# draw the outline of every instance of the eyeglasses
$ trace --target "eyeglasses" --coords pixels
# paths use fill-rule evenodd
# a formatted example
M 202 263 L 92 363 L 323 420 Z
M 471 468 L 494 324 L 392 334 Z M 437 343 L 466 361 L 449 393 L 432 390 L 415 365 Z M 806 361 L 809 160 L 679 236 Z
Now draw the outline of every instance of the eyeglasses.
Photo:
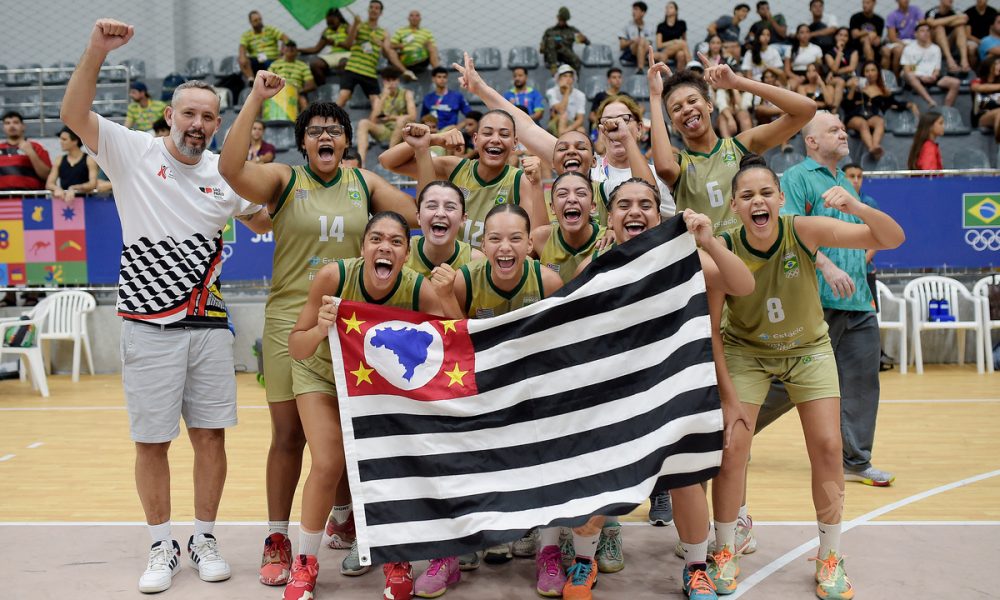
M 306 135 L 311 138 L 320 138 L 324 132 L 335 138 L 343 136 L 345 131 L 341 125 L 332 125 L 324 126 L 313 125 L 305 127 L 305 131 Z
M 612 120 L 617 119 L 621 119 L 624 124 L 628 124 L 634 119 L 634 115 L 630 113 L 624 113 L 624 114 L 605 117 L 599 118 L 599 123 L 603 125 Z

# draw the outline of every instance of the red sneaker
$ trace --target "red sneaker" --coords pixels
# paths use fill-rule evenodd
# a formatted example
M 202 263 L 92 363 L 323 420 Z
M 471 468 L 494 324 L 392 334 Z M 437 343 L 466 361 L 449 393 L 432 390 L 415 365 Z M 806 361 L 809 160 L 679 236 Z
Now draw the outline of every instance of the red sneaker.
M 283 600 L 307 600 L 312 598 L 318 575 L 318 565 L 316 555 L 299 555 L 292 564 L 290 579 L 284 591 Z
M 338 523 L 331 514 L 326 527 L 326 533 L 331 539 L 327 545 L 332 549 L 350 549 L 356 537 L 356 531 L 353 510 L 344 523 Z
M 265 539 L 259 577 L 261 584 L 272 586 L 284 585 L 288 583 L 291 567 L 291 544 L 289 539 L 286 535 L 279 533 L 273 533 Z
M 412 569 L 409 562 L 394 562 L 383 565 L 383 570 L 386 577 L 385 587 L 383 596 L 384 600 L 408 600 L 412 599 L 413 587 Z

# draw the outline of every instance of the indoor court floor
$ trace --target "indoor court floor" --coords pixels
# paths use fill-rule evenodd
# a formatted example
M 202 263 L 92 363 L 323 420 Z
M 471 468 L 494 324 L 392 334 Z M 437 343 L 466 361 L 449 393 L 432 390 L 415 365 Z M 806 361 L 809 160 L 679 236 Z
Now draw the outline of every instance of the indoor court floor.
M 974 366 L 932 365 L 921 375 L 884 372 L 874 464 L 898 475 L 894 486 L 879 489 L 848 482 L 842 547 L 858 598 L 887 599 L 962 598 L 1000 598 L 992 565 L 1000 544 L 1000 375 L 977 375 Z M 119 376 L 99 374 L 72 383 L 69 376 L 50 377 L 51 398 L 43 399 L 22 381 L 0 381 L 0 564 L 8 565 L 0 597 L 5 600 L 139 598 L 136 582 L 144 567 L 149 543 L 133 482 L 133 456 Z M 739 591 L 728 598 L 812 598 L 816 530 L 809 490 L 809 468 L 798 418 L 789 414 L 756 437 L 750 469 L 749 504 L 759 551 L 742 559 Z M 201 582 L 187 562 L 163 598 L 278 599 L 282 589 L 260 586 L 256 573 L 265 532 L 264 466 L 270 435 L 264 392 L 251 373 L 238 376 L 240 425 L 228 432 L 229 473 L 216 530 L 222 552 L 234 568 L 232 580 L 211 584 Z M 631 515 L 623 533 L 626 568 L 620 573 L 600 576 L 594 600 L 682 598 L 679 579 L 682 563 L 672 552 L 677 530 L 648 526 L 645 505 Z M 534 599 L 534 561 L 517 559 L 502 566 L 483 565 L 446 594 L 452 600 Z M 379 568 L 357 579 L 340 576 L 338 565 L 346 552 L 321 549 L 318 598 L 353 600 L 380 598 L 384 579 Z M 192 530 L 191 449 L 183 433 L 171 448 L 174 536 L 183 546 Z

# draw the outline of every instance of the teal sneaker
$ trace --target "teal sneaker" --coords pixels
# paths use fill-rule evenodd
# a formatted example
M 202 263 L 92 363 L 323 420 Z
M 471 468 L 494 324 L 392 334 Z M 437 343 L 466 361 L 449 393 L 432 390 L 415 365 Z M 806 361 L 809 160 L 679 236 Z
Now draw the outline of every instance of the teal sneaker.
M 728 595 L 734 593 L 737 587 L 737 580 L 740 570 L 738 564 L 739 556 L 734 554 L 731 548 L 727 545 L 717 552 L 710 555 L 707 573 L 715 586 L 717 595 Z
M 370 571 L 371 566 L 362 566 L 360 562 L 358 544 L 356 538 L 352 544 L 350 551 L 347 556 L 343 559 L 341 566 L 341 574 L 347 576 L 358 576 L 363 575 Z
M 844 566 L 844 557 L 831 550 L 825 559 L 817 557 L 808 559 L 817 563 L 815 576 L 817 583 L 816 596 L 824 600 L 851 600 L 854 596 L 853 587 L 846 574 Z
M 690 600 L 718 600 L 718 596 L 716 592 L 715 586 L 707 572 L 707 565 L 704 563 L 692 563 L 685 568 L 682 575 L 683 585 L 683 591 Z
M 596 551 L 596 559 L 600 573 L 612 573 L 621 571 L 625 565 L 622 549 L 621 525 L 615 525 L 602 528 Z

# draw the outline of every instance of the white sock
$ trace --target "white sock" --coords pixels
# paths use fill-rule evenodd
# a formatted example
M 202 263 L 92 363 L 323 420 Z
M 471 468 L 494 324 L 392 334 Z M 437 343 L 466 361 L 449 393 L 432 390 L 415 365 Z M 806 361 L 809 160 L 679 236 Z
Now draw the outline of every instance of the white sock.
M 708 539 L 706 538 L 701 543 L 693 543 L 681 542 L 684 553 L 684 557 L 685 563 L 689 565 L 693 563 L 703 563 L 707 562 Z
M 540 529 L 538 547 L 539 551 L 548 546 L 559 546 L 560 528 L 558 527 L 551 527 L 549 528 L 544 528 Z
M 289 521 L 285 520 L 286 521 L 268 521 L 268 534 L 270 535 L 275 533 L 279 533 L 288 537 Z
M 827 524 L 817 521 L 818 526 L 820 543 L 818 558 L 825 559 L 831 550 L 839 554 L 841 531 L 842 527 L 841 523 L 833 524 Z
M 300 524 L 299 531 L 299 538 L 297 555 L 317 556 L 321 544 L 324 532 L 322 530 L 315 532 L 310 532 L 306 530 Z
M 336 505 L 333 508 L 332 515 L 337 523 L 340 524 L 344 523 L 348 518 L 352 510 L 352 503 L 340 506 Z
M 148 525 L 148 529 L 152 540 L 154 544 L 161 541 L 169 541 L 172 539 L 171 534 L 171 523 L 169 520 L 159 525 Z
M 714 526 L 717 551 L 721 551 L 724 546 L 728 546 L 731 552 L 735 552 L 735 542 L 737 521 L 727 522 L 714 521 Z
M 738 518 L 741 519 L 745 520 L 748 516 L 748 508 L 746 504 L 744 504 L 739 508 Z
M 213 533 L 215 521 L 203 521 L 196 519 L 194 521 L 194 537 L 195 541 L 201 541 L 204 535 Z
M 595 556 L 600 534 L 598 533 L 592 536 L 584 536 L 574 532 L 573 534 L 575 553 L 577 559 L 587 559 L 592 561 Z
M 602 527 L 603 528 L 611 527 L 620 525 L 619 518 L 615 516 L 609 516 L 605 517 L 605 521 Z

